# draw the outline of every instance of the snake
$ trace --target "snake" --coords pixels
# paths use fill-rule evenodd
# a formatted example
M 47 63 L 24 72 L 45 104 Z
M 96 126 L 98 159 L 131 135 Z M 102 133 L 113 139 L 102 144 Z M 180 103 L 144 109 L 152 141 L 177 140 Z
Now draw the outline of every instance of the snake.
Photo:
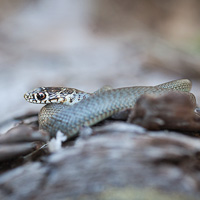
M 74 88 L 62 87 L 39 87 L 25 93 L 24 97 L 28 102 L 38 104 L 47 104 L 42 107 L 38 115 L 39 129 L 49 132 L 51 137 L 55 137 L 57 132 L 60 131 L 67 136 L 68 140 L 70 138 L 76 137 L 82 127 L 86 127 L 94 125 L 103 120 L 117 113 L 126 109 L 134 108 L 137 100 L 143 95 L 151 95 L 155 97 L 167 94 L 171 92 L 175 92 L 187 95 L 191 98 L 192 103 L 196 105 L 196 100 L 194 95 L 190 92 L 192 85 L 191 81 L 187 79 L 180 79 L 153 86 L 136 86 L 119 88 L 113 89 L 109 87 L 104 87 L 100 89 L 93 93 L 85 92 Z

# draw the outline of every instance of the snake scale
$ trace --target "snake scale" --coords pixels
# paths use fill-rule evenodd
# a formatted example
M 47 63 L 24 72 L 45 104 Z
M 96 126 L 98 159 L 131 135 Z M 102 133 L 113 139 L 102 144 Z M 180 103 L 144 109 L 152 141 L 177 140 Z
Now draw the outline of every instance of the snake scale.
M 47 104 L 40 111 L 38 116 L 39 120 L 39 128 L 48 131 L 53 138 L 59 130 L 65 134 L 69 138 L 73 137 L 77 135 L 81 127 L 85 126 L 89 126 L 93 125 L 114 114 L 125 109 L 133 108 L 138 98 L 142 95 L 146 94 L 156 96 L 164 95 L 172 91 L 185 94 L 189 96 L 194 104 L 197 104 L 194 95 L 190 93 L 191 87 L 191 82 L 187 79 L 178 80 L 172 81 L 155 86 L 141 86 L 129 87 L 113 89 L 107 88 L 103 88 L 94 93 L 87 93 L 73 88 L 59 87 L 40 87 L 28 92 L 23 97 L 28 101 L 32 103 Z

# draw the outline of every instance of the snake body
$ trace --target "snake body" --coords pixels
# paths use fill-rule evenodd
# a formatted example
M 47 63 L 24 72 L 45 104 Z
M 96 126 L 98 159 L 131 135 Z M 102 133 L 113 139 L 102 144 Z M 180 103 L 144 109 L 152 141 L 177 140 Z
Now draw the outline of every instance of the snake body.
M 39 114 L 39 123 L 40 129 L 43 129 L 49 132 L 54 137 L 58 130 L 59 130 L 65 134 L 70 138 L 77 135 L 81 127 L 85 126 L 89 126 L 93 125 L 102 120 L 118 112 L 129 108 L 133 108 L 137 100 L 141 95 L 146 94 L 155 96 L 159 96 L 174 91 L 188 95 L 189 95 L 194 104 L 196 104 L 195 98 L 193 94 L 189 92 L 191 88 L 191 82 L 186 79 L 179 80 L 168 82 L 160 85 L 154 86 L 141 86 L 129 87 L 114 89 L 104 89 L 92 94 L 81 91 L 76 89 L 70 88 L 41 88 L 37 88 L 25 94 L 25 99 L 33 103 L 49 103 L 42 108 Z M 54 94 L 52 100 L 50 98 L 52 92 Z M 54 99 L 56 95 L 57 100 Z M 65 96 L 61 96 L 64 94 Z M 66 93 L 62 92 L 65 91 Z

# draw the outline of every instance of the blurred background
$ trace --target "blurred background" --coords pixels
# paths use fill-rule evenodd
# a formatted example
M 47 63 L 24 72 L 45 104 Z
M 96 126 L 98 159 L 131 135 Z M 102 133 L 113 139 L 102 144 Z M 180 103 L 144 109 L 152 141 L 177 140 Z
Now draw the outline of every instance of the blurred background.
M 136 85 L 154 85 L 175 79 L 188 78 L 193 81 L 193 90 L 199 102 L 200 95 L 198 91 L 200 84 L 200 0 L 170 0 L 166 1 L 152 0 L 77 0 L 73 1 L 63 0 L 56 1 L 52 0 L 0 0 L 0 88 L 1 94 L 0 103 L 1 116 L 0 123 L 12 117 L 21 115 L 31 110 L 39 111 L 42 105 L 34 105 L 25 101 L 23 97 L 25 92 L 39 86 L 64 86 L 73 87 L 90 92 L 94 91 L 105 85 L 110 85 L 114 87 L 120 87 Z

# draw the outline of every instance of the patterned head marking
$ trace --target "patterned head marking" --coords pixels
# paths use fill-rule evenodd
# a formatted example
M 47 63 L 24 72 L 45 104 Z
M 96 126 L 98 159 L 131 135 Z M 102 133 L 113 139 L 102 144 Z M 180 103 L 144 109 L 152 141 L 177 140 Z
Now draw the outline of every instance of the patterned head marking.
M 73 88 L 57 87 L 40 87 L 30 91 L 29 90 L 26 94 L 25 92 L 24 98 L 29 102 L 32 103 L 41 104 L 58 103 L 62 103 L 68 105 L 72 105 L 85 98 L 89 96 L 89 94 L 79 90 Z M 80 100 L 80 96 L 82 97 Z
M 48 102 L 49 98 L 49 95 L 46 89 L 47 88 L 42 87 L 38 87 L 40 88 L 37 88 L 24 94 L 24 98 L 29 102 L 32 103 L 43 104 L 47 102 Z

